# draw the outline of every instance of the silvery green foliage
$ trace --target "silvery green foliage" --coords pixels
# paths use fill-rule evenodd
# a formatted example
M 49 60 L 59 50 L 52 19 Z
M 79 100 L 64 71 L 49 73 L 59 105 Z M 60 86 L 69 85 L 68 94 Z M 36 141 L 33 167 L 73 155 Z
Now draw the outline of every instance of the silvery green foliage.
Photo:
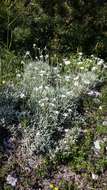
M 0 93 L 1 104 L 0 109 L 0 120 L 2 125 L 10 130 L 13 135 L 18 131 L 16 130 L 21 130 L 23 136 L 20 147 L 20 151 L 22 152 L 23 156 L 30 156 L 34 153 L 38 153 L 42 154 L 48 152 L 52 156 L 59 151 L 63 154 L 69 154 L 69 149 L 75 142 L 81 130 L 81 125 L 85 125 L 85 118 L 82 112 L 82 108 L 81 101 L 84 94 L 90 94 L 90 88 L 100 81 L 99 72 L 101 77 L 101 65 L 97 64 L 95 57 L 89 60 L 81 58 L 81 54 L 80 57 L 82 67 L 84 66 L 84 70 L 78 69 L 73 70 L 72 65 L 76 64 L 76 59 L 72 61 L 71 66 L 69 59 L 68 61 L 64 59 L 62 64 L 58 64 L 56 67 L 51 66 L 50 67 L 48 63 L 41 60 L 33 62 L 32 61 L 26 64 L 25 65 L 23 76 L 18 82 L 18 85 L 8 84 Z M 20 123 L 27 121 L 25 128 L 21 127 Z M 62 71 L 62 67 L 64 63 L 64 74 Z M 103 63 L 99 60 L 102 65 Z M 86 69 L 86 65 L 88 65 Z
M 59 139 L 58 144 L 55 148 L 53 152 L 52 150 L 49 151 L 50 155 L 50 156 L 53 160 L 55 157 L 56 156 L 60 153 L 62 157 L 68 157 L 71 153 L 71 149 L 74 145 L 75 147 L 75 144 L 81 131 L 78 127 L 74 126 L 76 127 L 72 127 L 69 129 L 65 129 L 64 132 L 64 138 Z
M 0 121 L 2 125 L 5 124 L 3 125 L 14 123 L 15 120 L 16 122 L 17 115 L 16 110 L 13 108 L 15 108 L 15 104 L 17 101 L 16 97 L 15 99 L 14 96 L 14 87 L 12 85 L 8 85 L 1 89 L 0 94 Z
M 67 151 L 68 147 L 69 147 L 68 142 L 70 142 L 70 144 L 74 143 L 79 133 L 80 129 L 79 127 L 81 123 L 85 122 L 83 116 L 79 110 L 77 109 L 80 104 L 80 97 L 85 93 L 89 91 L 90 87 L 94 85 L 95 83 L 99 81 L 98 76 L 99 78 L 98 70 L 100 69 L 96 64 L 97 71 L 92 71 L 87 70 L 73 74 L 69 66 L 68 69 L 68 62 L 66 62 L 65 67 L 66 72 L 61 74 L 61 69 L 59 65 L 55 66 L 57 67 L 49 66 L 46 62 L 40 61 L 32 62 L 25 66 L 23 78 L 20 85 L 22 89 L 22 93 L 23 97 L 28 95 L 28 104 L 34 115 L 31 118 L 31 125 L 27 126 L 23 134 L 22 147 L 21 146 L 22 151 L 31 156 L 33 152 L 38 153 L 44 153 L 48 152 L 49 153 L 53 152 L 53 155 L 57 148 L 57 150 Z M 85 64 L 85 59 L 82 64 L 86 65 Z

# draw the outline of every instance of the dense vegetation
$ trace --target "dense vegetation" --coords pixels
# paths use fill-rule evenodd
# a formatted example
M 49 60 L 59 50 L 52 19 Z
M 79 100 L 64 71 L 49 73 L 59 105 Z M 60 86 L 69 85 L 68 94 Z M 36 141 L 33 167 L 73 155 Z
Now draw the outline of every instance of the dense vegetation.
M 0 3 L 0 190 L 87 190 L 91 189 L 100 190 L 106 190 L 107 188 L 107 88 L 107 3 L 103 0 L 45 0 L 1 0 Z
M 107 47 L 106 46 L 107 36 L 106 32 L 107 26 L 107 5 L 104 1 L 100 0 L 89 1 L 81 0 L 75 0 L 71 1 L 67 0 L 54 0 L 50 2 L 49 0 L 44 1 L 42 0 L 26 0 L 22 1 L 20 0 L 16 1 L 16 0 L 11 1 L 7 0 L 5 1 L 1 1 L 0 6 L 0 44 L 1 48 L 7 49 L 11 51 L 13 50 L 16 54 L 22 54 L 29 49 L 32 53 L 32 57 L 34 53 L 33 44 L 42 49 L 46 46 L 49 51 L 54 51 L 58 53 L 71 53 L 71 51 L 81 51 L 87 54 L 94 53 L 105 58 L 106 58 Z

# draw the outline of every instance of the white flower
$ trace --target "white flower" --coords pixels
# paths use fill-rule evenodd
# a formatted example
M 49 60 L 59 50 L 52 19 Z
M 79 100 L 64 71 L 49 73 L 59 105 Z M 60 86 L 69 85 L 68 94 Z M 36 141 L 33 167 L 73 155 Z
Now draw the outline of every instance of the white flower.
M 6 81 L 4 80 L 3 79 L 2 84 L 5 84 Z
M 95 56 L 93 54 L 89 57 L 94 58 L 95 58 Z
M 63 59 L 65 65 L 69 65 L 70 63 L 70 61 L 66 59 Z
M 69 108 L 68 111 L 69 112 L 71 112 L 73 110 Z
M 45 74 L 46 73 L 43 69 L 42 71 L 41 69 L 40 74 Z
M 81 56 L 84 54 L 81 52 L 78 53 L 80 57 Z
M 44 107 L 46 105 L 43 103 L 41 103 L 41 107 Z
M 95 94 L 96 97 L 100 96 L 100 93 L 96 91 Z
M 85 70 L 84 69 L 83 65 L 82 67 L 80 67 L 81 70 Z
M 47 54 L 46 53 L 45 58 L 48 59 L 49 55 Z
M 94 59 L 98 61 L 100 59 L 98 57 L 94 57 Z
M 105 62 L 103 61 L 105 60 L 101 59 L 97 62 L 97 66 L 98 64 L 99 66 L 103 64 Z
M 65 133 L 68 133 L 69 129 L 65 129 L 65 131 L 64 129 Z
M 82 64 L 82 61 L 78 61 L 77 64 L 80 65 Z
M 40 59 L 42 60 L 43 59 L 43 55 L 40 55 Z
M 99 106 L 99 110 L 102 110 L 102 106 Z
M 38 91 L 38 87 L 34 87 L 33 91 Z
M 69 96 L 71 95 L 71 91 L 66 92 L 66 95 Z
M 13 177 L 10 175 L 8 175 L 6 181 L 7 179 L 7 183 L 14 187 L 15 187 L 17 182 L 17 178 Z
M 31 168 L 34 167 L 35 163 L 36 162 L 32 159 L 29 159 L 28 164 L 29 162 L 29 165 Z
M 38 67 L 34 67 L 35 71 L 39 70 L 38 69 Z
M 52 68 L 56 71 L 59 69 L 56 67 Z
M 90 70 L 94 71 L 98 68 L 94 67 L 91 67 L 93 68 Z
M 65 59 L 64 57 L 63 62 L 67 61 L 66 57 Z M 61 62 L 60 65 L 62 65 Z
M 43 73 L 38 74 L 42 77 L 43 77 Z
M 55 152 L 58 152 L 59 151 L 59 147 L 57 146 L 55 150 Z
M 37 47 L 36 46 L 35 42 L 33 45 L 33 48 Z
M 74 86 L 78 86 L 79 85 L 78 81 L 75 81 L 74 84 Z
M 48 104 L 53 107 L 55 106 L 55 104 L 51 103 Z
M 39 90 L 43 89 L 43 86 L 39 86 L 38 88 Z
M 87 80 L 83 82 L 88 85 L 91 83 L 89 82 L 91 81 Z
M 88 91 L 88 95 L 91 96 L 96 96 L 96 97 L 100 96 L 100 93 L 96 91 L 92 90 L 89 92 Z
M 36 134 L 36 136 L 40 136 L 40 132 L 38 131 Z
M 107 69 L 107 65 L 104 64 L 104 69 Z
M 63 116 L 66 117 L 69 115 L 66 113 L 64 113 Z
M 97 175 L 93 173 L 92 174 L 92 178 L 93 180 L 97 180 L 98 179 L 98 175 Z
M 68 81 L 70 80 L 70 76 L 65 76 L 65 80 Z
M 47 101 L 50 99 L 47 97 L 46 97 L 42 100 Z
M 99 151 L 101 148 L 100 144 L 100 140 L 96 140 L 94 143 L 95 149 L 97 149 Z
M 95 92 L 91 91 L 87 93 L 89 96 L 93 96 L 95 94 L 93 93 Z
M 26 51 L 26 54 L 24 55 L 29 56 L 30 55 L 30 51 Z
M 74 78 L 74 82 L 75 81 L 79 80 L 79 76 L 77 76 Z
M 67 140 L 65 139 L 63 141 L 65 145 L 67 142 Z
M 56 100 L 56 98 L 54 98 L 51 100 L 55 102 Z
M 57 115 L 60 113 L 57 111 L 53 112 Z
M 47 86 L 44 87 L 46 88 L 44 89 L 49 90 L 49 87 Z
M 63 93 L 61 96 L 61 98 L 65 98 L 66 97 Z
M 28 172 L 30 172 L 32 170 L 28 167 L 24 167 L 24 170 Z M 30 190 L 32 189 L 27 189 Z
M 22 92 L 20 95 L 20 98 L 24 98 L 25 96 L 24 92 L 23 94 Z
M 103 121 L 102 125 L 105 126 L 107 126 L 107 120 Z
M 35 58 L 36 62 L 38 59 L 38 57 L 36 55 Z
M 19 79 L 21 76 L 21 74 L 19 73 L 16 75 Z
M 21 63 L 23 65 L 26 63 L 22 60 Z

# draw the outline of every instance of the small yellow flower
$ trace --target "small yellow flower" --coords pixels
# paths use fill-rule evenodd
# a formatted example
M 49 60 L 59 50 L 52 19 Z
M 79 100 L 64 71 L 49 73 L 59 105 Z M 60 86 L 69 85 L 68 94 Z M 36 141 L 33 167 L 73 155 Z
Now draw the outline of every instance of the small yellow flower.
M 50 188 L 53 189 L 54 189 L 54 185 L 52 184 L 50 184 Z
M 59 190 L 59 188 L 57 187 L 55 187 L 54 190 Z
M 6 81 L 4 80 L 3 79 L 2 84 L 5 84 Z

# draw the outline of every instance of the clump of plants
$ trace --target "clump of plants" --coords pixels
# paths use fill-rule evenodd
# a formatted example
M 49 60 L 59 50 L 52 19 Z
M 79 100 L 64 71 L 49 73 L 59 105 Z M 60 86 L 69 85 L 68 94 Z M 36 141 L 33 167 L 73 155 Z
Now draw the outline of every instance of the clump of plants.
M 97 58 L 92 56 L 92 58 L 84 58 L 81 54 L 77 55 L 78 59 L 73 57 L 71 61 L 64 58 L 62 64 L 58 64 L 54 66 L 49 66 L 47 62 L 43 62 L 42 58 L 35 62 L 31 62 L 25 66 L 24 74 L 20 86 L 22 99 L 25 99 L 27 96 L 27 103 L 31 111 L 32 109 L 32 115 L 29 123 L 26 127 L 23 134 L 22 147 L 23 151 L 27 152 L 27 155 L 32 155 L 32 153 L 40 154 L 49 153 L 53 157 L 58 151 L 65 154 L 65 153 L 69 154 L 69 149 L 76 141 L 81 130 L 81 126 L 86 125 L 86 120 L 82 104 L 84 95 L 85 94 L 89 93 L 91 88 L 94 88 L 96 84 L 101 82 L 105 79 L 101 76 L 104 71 L 104 64 L 103 60 Z M 82 65 L 82 69 L 77 66 L 80 59 Z M 64 70 L 62 73 L 62 68 L 64 65 Z M 100 71 L 102 67 L 102 71 Z
M 90 116 L 96 112 L 96 110 L 100 105 L 99 98 L 100 100 L 100 85 L 102 85 L 105 79 L 104 76 L 106 65 L 102 60 L 92 56 L 92 58 L 85 58 L 81 53 L 74 56 L 73 54 L 71 59 L 64 58 L 61 63 L 57 63 L 54 65 L 48 65 L 49 60 L 47 54 L 45 61 L 43 56 L 41 54 L 40 58 L 34 61 L 29 61 L 25 58 L 23 67 L 24 69 L 23 75 L 17 76 L 17 84 L 9 82 L 1 88 L 0 98 L 1 97 L 0 121 L 2 126 L 10 132 L 8 137 L 3 137 L 4 148 L 10 156 L 12 152 L 11 162 L 16 156 L 18 161 L 18 165 L 23 168 L 36 168 L 40 164 L 39 161 L 42 163 L 48 155 L 48 159 L 55 165 L 62 163 L 71 163 L 73 169 L 79 172 L 84 171 L 93 172 L 93 166 L 89 161 L 89 156 L 92 151 L 93 141 L 94 139 L 93 130 L 87 130 L 89 125 L 94 125 L 96 121 L 93 117 L 90 122 Z M 39 172 L 38 170 L 38 175 L 47 175 L 42 166 Z M 78 61 L 81 61 L 82 66 L 79 67 Z M 97 108 L 91 113 L 92 107 Z

